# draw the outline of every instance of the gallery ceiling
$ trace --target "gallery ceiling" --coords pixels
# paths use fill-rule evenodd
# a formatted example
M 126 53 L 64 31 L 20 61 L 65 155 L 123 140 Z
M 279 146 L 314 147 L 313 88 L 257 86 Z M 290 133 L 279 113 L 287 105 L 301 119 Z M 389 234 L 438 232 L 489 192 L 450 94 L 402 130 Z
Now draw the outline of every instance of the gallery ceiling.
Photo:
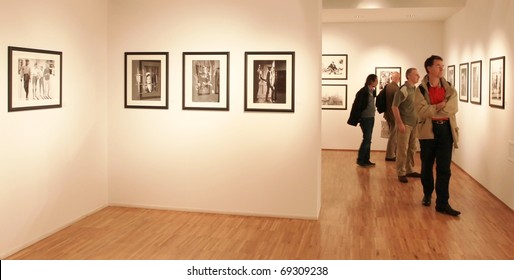
M 459 11 L 466 5 L 466 0 L 323 0 L 322 20 L 324 23 L 339 22 L 398 22 L 421 21 L 443 21 Z

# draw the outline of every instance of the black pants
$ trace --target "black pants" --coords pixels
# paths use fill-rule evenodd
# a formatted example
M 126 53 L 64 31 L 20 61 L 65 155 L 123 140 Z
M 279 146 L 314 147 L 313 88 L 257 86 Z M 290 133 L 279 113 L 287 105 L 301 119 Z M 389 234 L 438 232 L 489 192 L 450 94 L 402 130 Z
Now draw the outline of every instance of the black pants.
M 451 171 L 450 167 L 452 157 L 453 141 L 450 124 L 448 121 L 441 123 L 433 122 L 434 139 L 426 140 L 420 140 L 421 155 L 421 161 L 422 165 L 421 170 L 421 179 L 423 187 L 424 196 L 431 196 L 434 190 L 434 182 L 433 169 L 434 161 L 436 164 L 436 170 L 435 189 L 437 197 L 436 202 L 436 206 L 444 206 L 448 204 L 449 196 L 449 183 L 451 175 Z

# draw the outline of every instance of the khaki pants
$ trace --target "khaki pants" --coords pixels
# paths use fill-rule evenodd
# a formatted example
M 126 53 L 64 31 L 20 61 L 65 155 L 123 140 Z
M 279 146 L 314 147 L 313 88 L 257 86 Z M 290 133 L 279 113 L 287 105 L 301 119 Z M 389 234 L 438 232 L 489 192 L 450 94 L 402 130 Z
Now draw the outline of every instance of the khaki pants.
M 394 120 L 391 122 L 387 122 L 389 126 L 389 132 L 390 132 L 387 144 L 386 157 L 387 158 L 391 159 L 396 157 L 397 141 L 397 132 Z
M 398 176 L 404 176 L 410 173 L 414 173 L 414 156 L 417 151 L 416 139 L 417 139 L 416 127 L 405 125 L 406 131 L 403 133 L 397 130 L 397 152 L 396 150 L 397 157 L 396 162 L 397 166 L 397 170 Z

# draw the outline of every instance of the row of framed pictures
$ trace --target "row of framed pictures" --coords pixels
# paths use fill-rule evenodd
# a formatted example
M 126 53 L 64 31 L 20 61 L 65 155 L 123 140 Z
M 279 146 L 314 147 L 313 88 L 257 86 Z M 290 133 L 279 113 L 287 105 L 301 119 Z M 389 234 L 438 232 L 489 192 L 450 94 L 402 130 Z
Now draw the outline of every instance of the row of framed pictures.
M 461 63 L 459 66 L 459 100 L 463 102 L 469 102 L 480 105 L 482 102 L 482 60 L 469 63 Z M 505 56 L 492 58 L 489 61 L 489 106 L 499 108 L 505 108 Z M 450 65 L 447 69 L 447 79 L 451 84 L 455 86 L 455 65 Z
M 322 54 L 322 67 L 321 72 L 322 80 L 348 80 L 348 54 Z M 347 84 L 322 84 L 321 99 L 321 108 L 325 110 L 347 110 Z
M 8 112 L 62 107 L 62 52 L 8 46 Z M 244 107 L 246 111 L 294 112 L 294 86 L 295 52 L 245 52 L 245 72 L 244 76 L 245 86 Z M 182 64 L 182 108 L 186 110 L 229 110 L 229 78 L 230 52 L 184 52 Z M 124 63 L 124 108 L 169 109 L 169 81 L 168 74 L 169 52 L 126 52 Z

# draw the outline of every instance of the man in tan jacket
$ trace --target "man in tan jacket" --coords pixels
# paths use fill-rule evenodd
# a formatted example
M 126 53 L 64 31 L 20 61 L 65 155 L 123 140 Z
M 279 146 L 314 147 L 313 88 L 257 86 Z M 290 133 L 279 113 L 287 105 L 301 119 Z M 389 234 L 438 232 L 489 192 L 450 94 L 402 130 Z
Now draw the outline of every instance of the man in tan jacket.
M 452 152 L 454 147 L 458 148 L 458 129 L 456 119 L 456 114 L 458 110 L 458 100 L 456 91 L 443 77 L 443 72 L 444 68 L 443 59 L 439 56 L 433 55 L 427 58 L 424 65 L 427 74 L 423 79 L 419 87 L 421 94 L 416 95 L 415 106 L 418 116 L 418 137 L 420 141 L 422 169 L 421 170 L 421 179 L 423 187 L 424 196 L 422 202 L 423 206 L 430 206 L 431 202 L 431 196 L 435 188 L 437 197 L 435 211 L 453 216 L 458 216 L 460 212 L 452 208 L 449 203 L 449 184 L 451 173 Z M 436 177 L 434 185 L 433 169 L 434 161 L 436 164 Z

